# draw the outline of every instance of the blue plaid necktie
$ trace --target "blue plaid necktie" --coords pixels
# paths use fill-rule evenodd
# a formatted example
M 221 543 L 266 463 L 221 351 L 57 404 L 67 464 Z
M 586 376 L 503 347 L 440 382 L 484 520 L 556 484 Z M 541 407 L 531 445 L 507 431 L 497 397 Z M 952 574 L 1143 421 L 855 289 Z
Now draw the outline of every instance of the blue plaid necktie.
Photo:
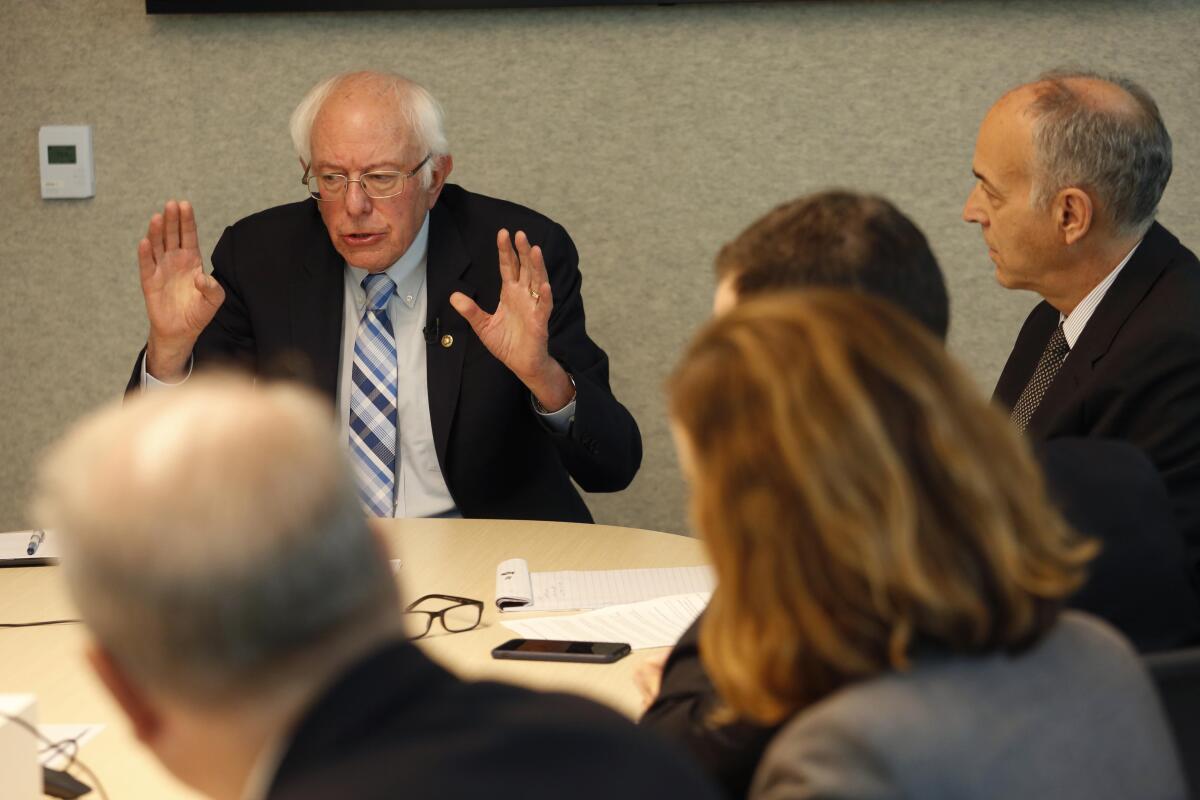
M 395 289 L 395 283 L 385 274 L 371 274 L 363 279 L 362 284 L 367 296 L 366 308 L 359 325 L 355 341 L 349 421 L 350 425 L 349 441 L 360 496 L 368 512 L 375 516 L 392 517 L 394 508 L 397 429 L 397 353 L 393 328 L 387 312 L 388 301 Z

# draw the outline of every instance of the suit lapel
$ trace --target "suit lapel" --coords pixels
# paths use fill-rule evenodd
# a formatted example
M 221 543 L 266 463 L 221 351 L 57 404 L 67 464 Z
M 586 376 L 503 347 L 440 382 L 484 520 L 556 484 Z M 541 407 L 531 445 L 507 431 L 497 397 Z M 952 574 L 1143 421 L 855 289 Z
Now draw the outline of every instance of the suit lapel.
M 302 249 L 303 261 L 290 284 L 290 308 L 293 344 L 296 352 L 311 354 L 309 382 L 336 402 L 338 371 L 341 350 L 344 303 L 344 262 L 333 246 L 312 200 L 314 221 Z
M 1051 433 L 1059 416 L 1069 407 L 1081 384 L 1091 375 L 1097 364 L 1108 351 L 1120 330 L 1163 272 L 1169 259 L 1169 253 L 1179 242 L 1158 223 L 1154 223 L 1131 258 L 1103 297 L 1030 421 L 1029 431 L 1039 438 Z
M 445 202 L 441 198 L 431 211 L 427 269 L 428 299 L 426 324 L 427 338 L 427 379 L 430 413 L 436 452 L 444 474 L 447 474 L 447 447 L 460 389 L 463 364 L 467 343 L 474 335 L 465 319 L 449 304 L 449 296 L 457 290 L 475 299 L 476 289 L 462 279 L 471 262 L 470 256 Z M 441 343 L 448 334 L 453 342 L 448 348 Z

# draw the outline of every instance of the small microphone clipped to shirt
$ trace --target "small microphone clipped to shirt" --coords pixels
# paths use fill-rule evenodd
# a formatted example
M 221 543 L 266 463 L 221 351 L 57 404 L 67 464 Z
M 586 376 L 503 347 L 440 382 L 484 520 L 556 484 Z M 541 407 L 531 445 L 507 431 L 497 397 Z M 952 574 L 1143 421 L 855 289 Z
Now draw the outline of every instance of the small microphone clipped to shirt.
M 440 330 L 440 318 L 435 317 L 431 323 L 426 325 L 423 329 L 423 333 L 425 341 L 428 346 L 432 346 L 438 342 Z

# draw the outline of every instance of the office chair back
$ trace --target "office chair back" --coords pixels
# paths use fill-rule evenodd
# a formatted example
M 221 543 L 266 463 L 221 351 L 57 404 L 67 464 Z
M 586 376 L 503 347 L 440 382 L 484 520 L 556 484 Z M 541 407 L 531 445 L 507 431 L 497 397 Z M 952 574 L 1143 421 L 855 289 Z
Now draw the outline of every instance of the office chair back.
M 1144 660 L 1154 679 L 1175 737 L 1192 798 L 1200 800 L 1200 646 L 1143 656 Z

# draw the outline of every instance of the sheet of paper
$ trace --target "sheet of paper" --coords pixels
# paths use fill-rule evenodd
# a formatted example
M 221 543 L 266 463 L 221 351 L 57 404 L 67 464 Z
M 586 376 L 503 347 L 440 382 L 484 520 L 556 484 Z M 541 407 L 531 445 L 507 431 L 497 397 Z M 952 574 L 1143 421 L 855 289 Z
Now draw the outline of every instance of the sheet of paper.
M 523 559 L 511 559 L 500 564 L 497 571 L 497 604 L 501 611 L 546 611 L 589 610 L 672 595 L 711 591 L 715 584 L 715 577 L 711 567 L 703 566 L 609 570 L 529 572 Z
M 56 769 L 63 769 L 69 762 L 72 751 L 78 756 L 79 749 L 104 729 L 104 725 L 99 723 L 87 724 L 41 724 L 37 726 L 42 736 L 54 743 L 67 742 L 59 749 L 43 743 L 39 744 L 39 761 L 41 765 Z M 74 740 L 75 744 L 71 745 L 68 740 Z
M 503 625 L 525 638 L 577 641 L 625 642 L 635 649 L 672 646 L 705 608 L 711 596 L 711 592 L 693 592 L 604 608 L 575 615 L 501 621 Z
M 37 532 L 32 530 L 26 530 L 0 533 L 0 562 L 13 562 L 18 563 L 34 559 L 56 559 L 60 556 L 54 533 L 50 531 L 46 531 L 43 538 L 32 556 L 27 553 L 32 536 Z

